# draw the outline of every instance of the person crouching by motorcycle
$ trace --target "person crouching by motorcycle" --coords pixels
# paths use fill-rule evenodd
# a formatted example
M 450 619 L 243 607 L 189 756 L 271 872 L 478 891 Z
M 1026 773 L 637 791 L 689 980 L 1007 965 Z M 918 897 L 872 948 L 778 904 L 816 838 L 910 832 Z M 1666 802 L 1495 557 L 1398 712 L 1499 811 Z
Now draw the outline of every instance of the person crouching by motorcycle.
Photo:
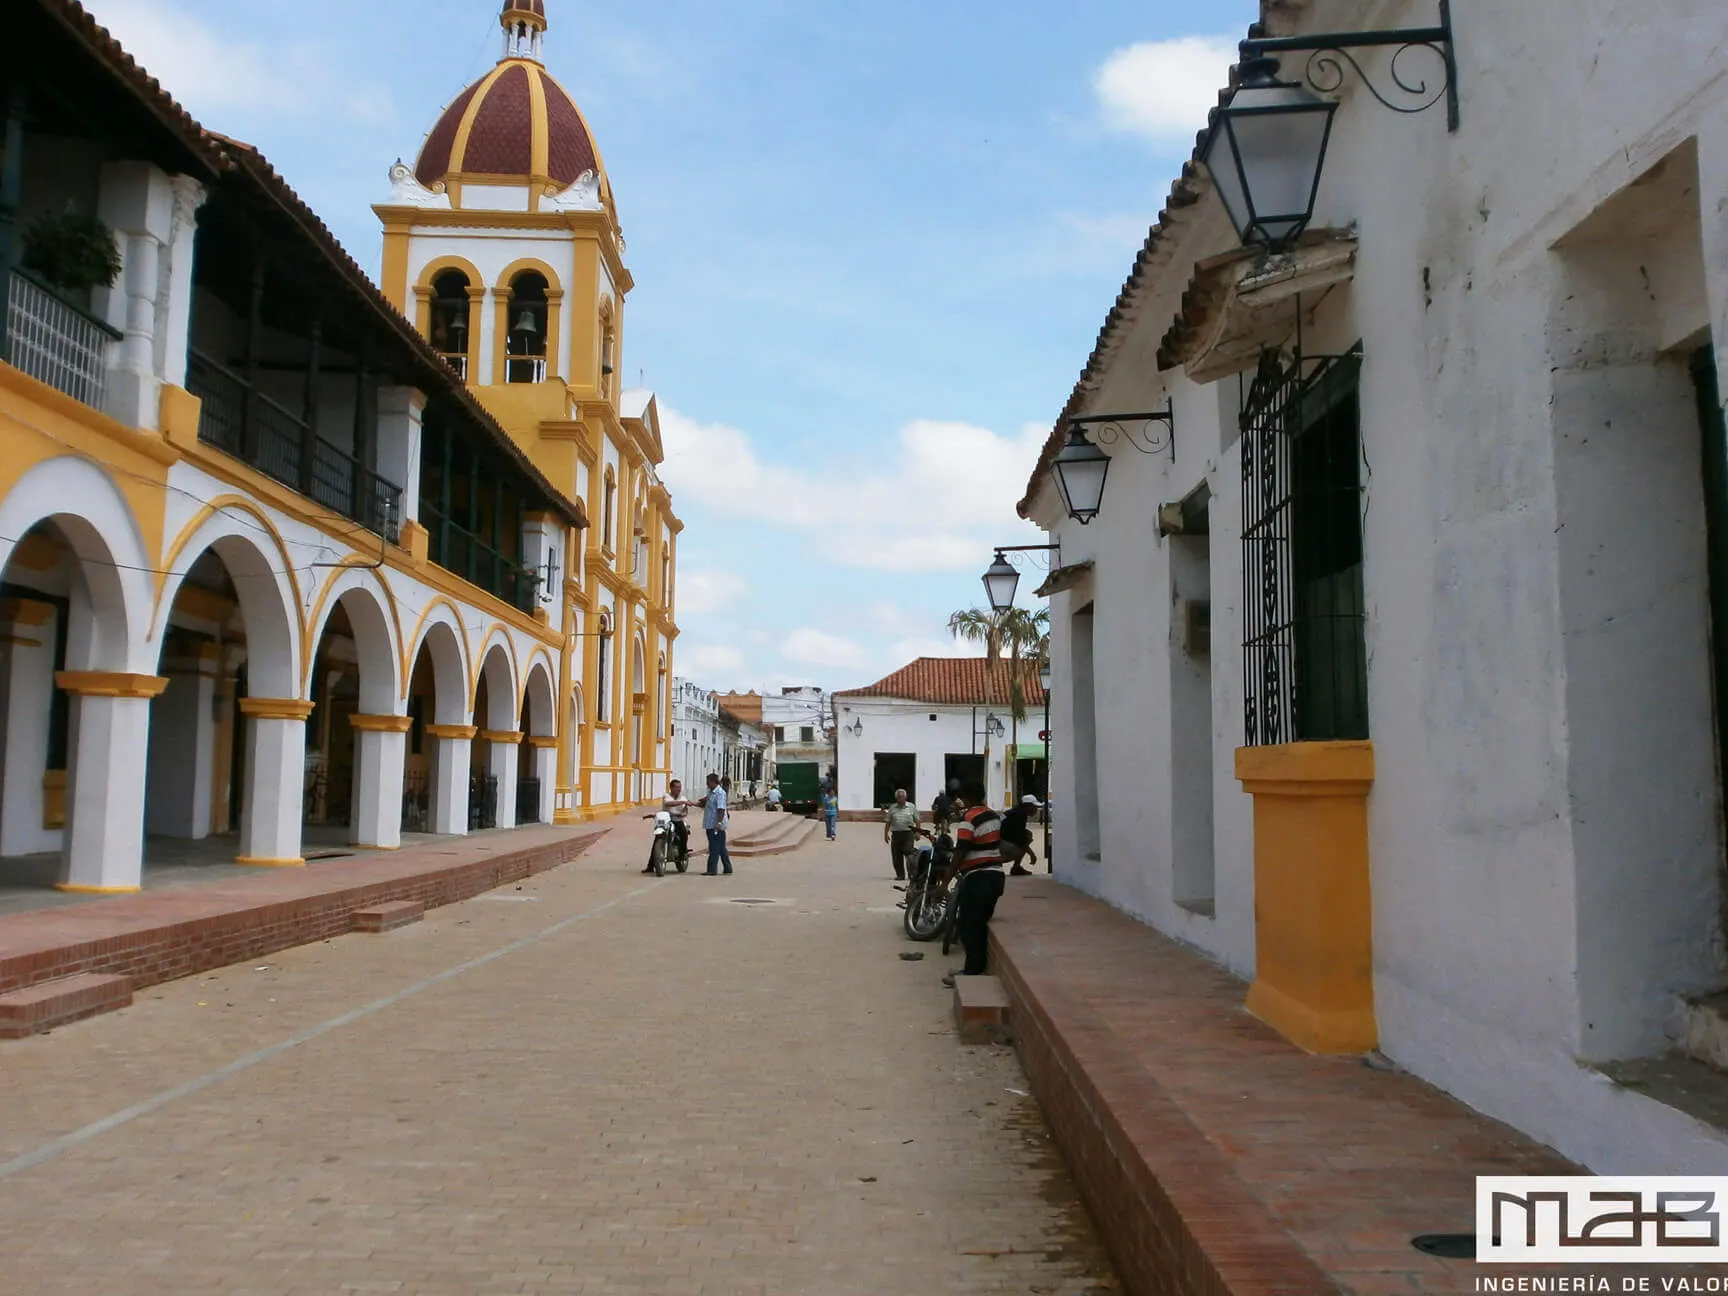
M 689 842 L 686 818 L 690 802 L 684 798 L 681 780 L 674 779 L 669 782 L 667 791 L 663 797 L 661 810 L 671 816 L 673 828 L 671 858 L 680 859 L 687 855 Z M 643 870 L 643 874 L 652 874 L 654 870 L 652 862 Z
M 942 985 L 953 988 L 956 976 L 982 976 L 987 968 L 989 922 L 1005 887 L 1001 841 L 1001 819 L 997 812 L 984 803 L 971 808 L 962 792 L 952 795 L 952 812 L 956 817 L 954 864 L 958 877 L 955 896 L 955 927 L 966 957 L 962 971 L 944 976 Z

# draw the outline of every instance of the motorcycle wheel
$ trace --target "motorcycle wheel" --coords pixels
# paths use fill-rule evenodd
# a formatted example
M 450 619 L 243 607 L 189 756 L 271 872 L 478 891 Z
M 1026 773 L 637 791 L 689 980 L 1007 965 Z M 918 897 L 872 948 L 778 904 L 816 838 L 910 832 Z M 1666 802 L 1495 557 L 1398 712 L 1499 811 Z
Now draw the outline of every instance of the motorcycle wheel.
M 656 838 L 651 849 L 651 858 L 650 863 L 655 877 L 663 877 L 665 870 L 666 846 L 664 838 Z
M 908 890 L 903 922 L 907 936 L 914 941 L 927 942 L 939 938 L 946 924 L 946 905 L 944 895 L 926 888 Z
M 689 852 L 687 848 L 680 852 L 675 862 L 676 869 L 678 873 L 683 874 L 687 872 L 689 865 Z

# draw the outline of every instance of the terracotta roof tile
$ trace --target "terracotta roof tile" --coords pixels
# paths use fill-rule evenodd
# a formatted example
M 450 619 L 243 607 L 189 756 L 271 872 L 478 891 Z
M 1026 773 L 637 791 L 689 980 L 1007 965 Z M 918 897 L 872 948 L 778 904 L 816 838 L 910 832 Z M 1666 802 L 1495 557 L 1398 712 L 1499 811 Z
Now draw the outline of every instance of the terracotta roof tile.
M 1010 706 L 1009 688 L 1013 673 L 1010 664 L 1004 659 L 994 672 L 988 671 L 986 657 L 969 658 L 920 658 L 866 688 L 836 693 L 835 698 L 864 697 L 896 698 L 940 705 Z M 1023 701 L 1027 709 L 1042 708 L 1045 700 L 1035 663 L 1021 662 Z

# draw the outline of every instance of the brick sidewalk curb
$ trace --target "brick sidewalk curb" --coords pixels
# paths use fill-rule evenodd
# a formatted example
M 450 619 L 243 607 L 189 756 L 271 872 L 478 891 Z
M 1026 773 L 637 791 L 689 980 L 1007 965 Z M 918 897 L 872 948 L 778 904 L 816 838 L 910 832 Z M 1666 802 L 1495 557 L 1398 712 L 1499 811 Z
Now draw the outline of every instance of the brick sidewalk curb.
M 991 968 L 1008 990 L 1015 1047 L 1055 1138 L 1127 1290 L 1139 1296 L 1248 1296 L 1331 1296 L 1341 1290 L 1246 1187 L 1226 1160 L 1091 1008 L 1068 993 L 1042 965 L 1044 953 L 1033 935 L 1015 927 L 1010 912 L 991 926 Z
M 355 911 L 388 902 L 415 901 L 430 909 L 464 901 L 499 887 L 563 865 L 580 856 L 610 830 L 604 829 L 454 864 L 432 865 L 384 879 L 343 885 L 331 874 L 412 863 L 371 857 L 364 863 L 329 867 L 317 874 L 300 874 L 295 880 L 314 878 L 338 883 L 332 890 L 282 897 L 239 898 L 226 887 L 224 895 L 175 896 L 182 905 L 204 899 L 228 905 L 217 913 L 151 921 L 147 909 L 131 927 L 85 940 L 45 941 L 0 957 L 0 993 L 71 975 L 95 972 L 129 977 L 137 989 L 350 933 Z M 149 900 L 148 896 L 103 902 L 55 912 L 62 921 L 112 921 L 112 906 Z

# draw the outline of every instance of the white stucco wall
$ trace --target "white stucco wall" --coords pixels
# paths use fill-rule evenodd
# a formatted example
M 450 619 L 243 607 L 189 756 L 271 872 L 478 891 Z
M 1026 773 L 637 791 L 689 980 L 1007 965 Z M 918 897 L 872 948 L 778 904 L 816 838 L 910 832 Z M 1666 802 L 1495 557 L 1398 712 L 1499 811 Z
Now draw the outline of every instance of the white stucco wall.
M 1728 10 L 1697 0 L 1664 4 L 1662 21 L 1611 0 L 1455 5 L 1463 96 L 1463 128 L 1449 136 L 1442 112 L 1399 118 L 1354 90 L 1339 113 L 1315 224 L 1358 228 L 1356 279 L 1306 311 L 1304 345 L 1310 356 L 1365 342 L 1361 387 L 1370 727 L 1379 771 L 1370 806 L 1376 1002 L 1383 1050 L 1425 1078 L 1602 1171 L 1723 1173 L 1728 1143 L 1671 1109 L 1615 1087 L 1579 1063 L 1662 1050 L 1679 995 L 1720 986 L 1718 793 L 1709 716 L 1698 436 L 1678 351 L 1713 320 L 1720 358 L 1728 348 L 1728 88 L 1714 52 L 1728 39 Z M 1057 874 L 1202 949 L 1245 977 L 1254 971 L 1252 806 L 1233 778 L 1233 751 L 1243 736 L 1240 502 L 1235 378 L 1202 389 L 1150 362 L 1199 261 L 1236 242 L 1214 207 L 1167 235 L 1113 364 L 1088 401 L 1094 411 L 1156 408 L 1168 390 L 1177 409 L 1175 459 L 1116 450 L 1103 515 L 1087 529 L 1058 519 L 1047 488 L 1037 513 L 1061 540 L 1063 563 L 1098 560 L 1090 587 L 1052 600 Z M 1211 483 L 1213 919 L 1177 905 L 1175 787 L 1191 777 L 1173 723 L 1172 549 L 1154 533 L 1156 507 Z M 1083 859 L 1075 823 L 1072 615 L 1090 602 L 1096 622 L 1101 858 Z M 1429 23 L 1430 7 L 1375 6 L 1373 26 Z M 1679 200 L 1650 171 L 1665 160 L 1688 176 Z M 1328 27 L 1363 25 L 1367 5 L 1325 11 Z M 1527 51 L 1541 47 L 1545 75 L 1528 76 Z
M 975 721 L 979 731 L 975 740 L 973 708 L 954 708 L 900 699 L 870 698 L 850 699 L 839 696 L 838 768 L 840 805 L 843 810 L 876 809 L 874 792 L 877 753 L 912 754 L 916 757 L 916 788 L 907 787 L 910 797 L 922 810 L 928 808 L 945 783 L 946 758 L 950 755 L 985 755 L 987 792 L 991 804 L 1001 808 L 1005 800 L 1004 754 L 1007 737 L 986 739 L 982 731 L 989 708 L 979 708 Z M 854 737 L 848 727 L 861 719 L 863 734 Z

